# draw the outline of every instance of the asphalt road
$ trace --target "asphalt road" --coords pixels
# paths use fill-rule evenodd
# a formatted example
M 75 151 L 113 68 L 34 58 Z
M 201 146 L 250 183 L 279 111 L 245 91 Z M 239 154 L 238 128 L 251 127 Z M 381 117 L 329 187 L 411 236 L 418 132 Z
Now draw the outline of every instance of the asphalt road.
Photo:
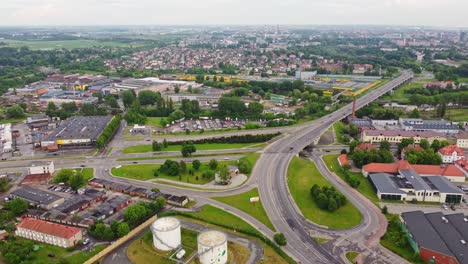
M 310 238 L 308 234 L 309 228 L 324 231 L 322 227 L 315 227 L 310 225 L 295 208 L 294 203 L 288 192 L 287 182 L 287 171 L 289 163 L 293 156 L 320 136 L 332 124 L 350 114 L 352 103 L 332 113 L 308 124 L 306 128 L 294 132 L 268 146 L 257 162 L 251 177 L 257 180 L 261 199 L 267 213 L 278 231 L 285 234 L 288 242 L 287 252 L 302 263 L 343 263 L 344 261 L 323 248 Z M 365 206 L 359 206 L 358 208 L 363 216 L 363 222 L 356 228 L 340 232 L 350 235 L 356 234 L 357 239 L 363 240 L 366 234 L 360 233 L 365 230 L 370 233 L 376 232 L 381 220 L 373 211 Z M 412 78 L 412 74 L 404 72 L 400 77 L 393 80 L 381 87 L 368 93 L 356 101 L 356 109 L 361 108 L 379 97 Z M 357 203 L 353 195 L 348 192 L 344 192 L 348 199 Z
M 105 178 L 118 182 L 146 188 L 159 188 L 161 191 L 177 195 L 185 195 L 197 200 L 197 206 L 208 204 L 214 205 L 240 217 L 255 227 L 267 237 L 272 239 L 274 232 L 256 219 L 238 209 L 212 199 L 213 196 L 224 196 L 238 194 L 249 190 L 257 186 L 263 205 L 275 228 L 286 236 L 288 243 L 283 249 L 292 257 L 301 263 L 345 263 L 342 256 L 323 246 L 316 243 L 309 235 L 310 231 L 321 232 L 340 237 L 335 242 L 333 249 L 340 248 L 342 244 L 350 239 L 354 242 L 364 246 L 365 254 L 371 256 L 389 253 L 381 249 L 374 250 L 373 240 L 379 235 L 378 231 L 382 220 L 374 210 L 365 206 L 357 206 L 363 216 L 363 221 L 359 226 L 349 230 L 336 231 L 327 229 L 309 222 L 298 212 L 292 199 L 289 194 L 286 182 L 287 170 L 290 160 L 305 147 L 315 140 L 336 121 L 341 119 L 351 114 L 352 103 L 333 113 L 303 125 L 284 128 L 229 132 L 234 135 L 245 134 L 258 134 L 281 131 L 290 133 L 281 137 L 267 147 L 263 152 L 246 184 L 227 191 L 210 192 L 202 190 L 187 189 L 160 184 L 114 177 L 109 172 L 110 168 L 123 164 L 131 164 L 133 161 L 116 161 L 120 154 L 107 157 L 104 150 L 99 156 L 77 157 L 52 157 L 57 168 L 72 167 L 78 167 L 82 164 L 95 169 L 95 178 Z M 357 110 L 412 78 L 412 74 L 404 72 L 401 76 L 370 92 L 355 101 Z M 26 167 L 30 161 L 26 160 L 16 160 L 14 161 L 0 162 L 0 168 L 19 169 L 14 167 Z M 113 148 L 112 153 L 119 152 L 123 147 L 141 143 L 135 142 L 122 142 L 118 140 L 113 140 L 108 148 Z M 198 135 L 169 138 L 166 140 L 185 140 L 204 137 L 225 136 L 230 133 L 209 135 Z M 359 203 L 354 194 L 339 187 L 339 183 L 329 179 L 336 187 L 341 190 L 354 205 Z M 369 263 L 400 263 L 401 259 L 395 258 L 390 261 L 380 259 Z M 141 163 L 161 163 L 165 160 L 153 160 L 137 161 Z M 115 137 L 121 139 L 122 133 L 122 127 Z M 198 157 L 199 160 L 211 159 L 214 157 Z M 227 156 L 231 159 L 237 159 L 239 156 Z M 324 170 L 322 166 L 318 165 L 319 169 Z M 225 159 L 221 155 L 220 160 Z

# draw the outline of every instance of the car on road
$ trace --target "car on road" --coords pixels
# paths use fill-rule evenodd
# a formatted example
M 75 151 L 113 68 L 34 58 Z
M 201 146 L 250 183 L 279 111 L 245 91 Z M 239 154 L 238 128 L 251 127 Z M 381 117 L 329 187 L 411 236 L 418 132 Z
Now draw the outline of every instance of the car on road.
M 91 239 L 87 238 L 83 241 L 83 245 L 85 245 L 89 243 L 91 241 L 89 240 Z
M 229 160 L 229 157 L 224 157 L 224 160 Z
M 136 161 L 131 162 L 134 164 L 138 164 L 138 162 Z
M 3 160 L 3 161 L 8 159 L 5 157 L 4 157 L 0 159 Z
M 79 166 L 83 168 L 87 166 L 83 164 Z

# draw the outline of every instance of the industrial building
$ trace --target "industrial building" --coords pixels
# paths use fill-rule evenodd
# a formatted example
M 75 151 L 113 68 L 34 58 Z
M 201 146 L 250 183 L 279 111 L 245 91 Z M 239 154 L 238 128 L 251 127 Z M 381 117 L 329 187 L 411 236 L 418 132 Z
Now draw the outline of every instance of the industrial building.
M 48 210 L 61 204 L 64 202 L 64 198 L 55 194 L 45 191 L 27 186 L 18 189 L 10 193 L 10 197 L 14 199 L 19 198 L 23 199 L 29 203 L 34 206 L 38 206 L 44 209 Z
M 49 135 L 41 141 L 41 147 L 48 150 L 71 146 L 94 146 L 98 137 L 100 136 L 105 128 L 113 118 L 112 116 L 75 116 L 64 121 Z
M 415 252 L 419 254 L 423 260 L 429 263 L 451 264 L 464 263 L 468 263 L 468 248 L 466 244 L 468 240 L 468 220 L 466 216 L 460 213 L 458 214 L 444 215 L 439 212 L 426 214 L 421 211 L 405 212 L 401 216 L 403 224 L 402 228 L 409 234 L 410 244 Z
M 425 139 L 431 144 L 436 139 L 440 141 L 447 140 L 444 134 L 438 132 L 430 131 L 417 131 L 395 130 L 364 130 L 362 133 L 362 141 L 365 142 L 375 143 L 379 143 L 383 141 L 387 141 L 391 143 L 401 143 L 402 139 L 413 139 L 415 143 L 420 143 L 421 139 Z
M 26 123 L 31 129 L 35 129 L 44 127 L 48 126 L 51 120 L 51 118 L 44 114 L 37 114 L 39 115 L 35 115 L 27 117 Z
M 54 245 L 59 247 L 68 248 L 77 245 L 83 238 L 81 229 L 77 228 L 49 222 L 37 219 L 25 217 L 18 225 L 17 224 L 15 233 L 17 236 L 45 243 Z
M 455 134 L 459 132 L 459 126 L 450 121 L 442 120 L 425 120 L 418 118 L 399 118 L 399 122 L 403 130 L 410 131 L 433 131 L 441 133 L 451 134 Z

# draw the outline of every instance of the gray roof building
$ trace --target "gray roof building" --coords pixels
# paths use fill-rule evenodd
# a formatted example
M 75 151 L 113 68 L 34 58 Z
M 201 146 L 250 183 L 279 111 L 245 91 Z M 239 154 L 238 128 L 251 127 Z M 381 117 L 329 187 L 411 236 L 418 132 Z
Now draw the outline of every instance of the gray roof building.
M 399 189 L 395 182 L 391 180 L 392 175 L 385 173 L 372 173 L 374 174 L 369 174 L 369 177 L 377 190 L 381 193 L 392 194 L 405 194 L 407 193 Z
M 61 141 L 64 143 L 66 142 L 77 143 L 78 139 L 81 143 L 88 142 L 93 142 L 100 136 L 104 129 L 113 117 L 111 116 L 76 116 L 70 118 L 66 120 L 49 135 L 45 141 Z M 77 142 L 72 142 L 75 140 Z
M 45 191 L 27 186 L 26 186 L 9 193 L 14 198 L 20 198 L 28 202 L 33 203 L 45 208 L 49 209 L 54 206 L 58 206 L 60 204 L 64 202 L 64 198 L 55 194 Z

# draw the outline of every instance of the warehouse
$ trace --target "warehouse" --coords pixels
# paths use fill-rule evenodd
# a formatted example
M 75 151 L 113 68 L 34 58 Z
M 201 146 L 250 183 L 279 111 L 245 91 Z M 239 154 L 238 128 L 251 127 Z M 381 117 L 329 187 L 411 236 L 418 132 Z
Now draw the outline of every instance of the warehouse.
M 54 130 L 49 136 L 41 141 L 42 148 L 49 149 L 63 148 L 69 146 L 77 147 L 78 146 L 94 146 L 98 137 L 100 136 L 113 117 L 111 116 L 75 116 L 63 121 L 61 125 Z
M 424 214 L 422 211 L 404 212 L 401 216 L 403 221 L 404 227 L 409 234 L 410 244 L 417 253 L 428 263 L 468 263 L 468 248 L 465 241 L 468 241 L 468 219 L 462 214 L 444 215 L 440 212 Z
M 64 198 L 52 193 L 44 191 L 27 186 L 26 186 L 11 192 L 10 196 L 14 199 L 20 198 L 30 203 L 35 206 L 39 206 L 45 209 L 50 209 L 59 205 L 64 202 Z

